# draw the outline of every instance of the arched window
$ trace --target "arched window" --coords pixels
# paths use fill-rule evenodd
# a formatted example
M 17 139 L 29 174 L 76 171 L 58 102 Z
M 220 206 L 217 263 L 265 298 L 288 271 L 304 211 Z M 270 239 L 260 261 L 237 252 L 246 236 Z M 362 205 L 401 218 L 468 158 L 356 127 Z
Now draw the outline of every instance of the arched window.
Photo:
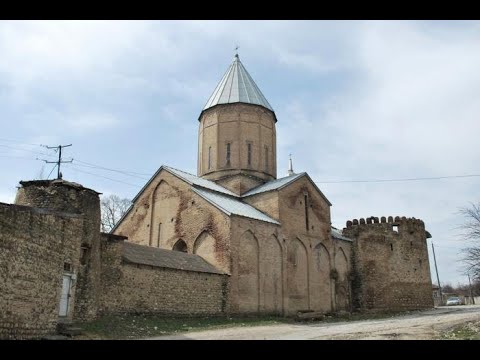
M 249 143 L 247 145 L 247 160 L 248 166 L 251 166 L 252 164 L 252 145 L 253 144 Z
M 179 239 L 174 245 L 172 250 L 186 253 L 188 252 L 187 249 L 188 249 L 186 244 L 183 240 Z

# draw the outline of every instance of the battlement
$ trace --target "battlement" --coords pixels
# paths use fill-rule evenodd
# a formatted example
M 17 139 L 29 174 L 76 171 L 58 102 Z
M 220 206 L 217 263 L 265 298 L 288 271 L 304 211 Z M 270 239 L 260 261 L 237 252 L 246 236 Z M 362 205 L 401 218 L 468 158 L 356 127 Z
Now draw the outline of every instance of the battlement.
M 395 216 L 396 217 L 390 216 L 386 217 L 384 216 L 380 217 L 369 216 L 371 217 L 349 220 L 346 223 L 346 228 L 349 229 L 356 226 L 382 224 L 389 224 L 393 226 L 397 226 L 399 227 L 407 225 L 411 227 L 413 225 L 424 228 L 424 223 L 422 220 L 414 218 L 415 217 L 410 218 Z

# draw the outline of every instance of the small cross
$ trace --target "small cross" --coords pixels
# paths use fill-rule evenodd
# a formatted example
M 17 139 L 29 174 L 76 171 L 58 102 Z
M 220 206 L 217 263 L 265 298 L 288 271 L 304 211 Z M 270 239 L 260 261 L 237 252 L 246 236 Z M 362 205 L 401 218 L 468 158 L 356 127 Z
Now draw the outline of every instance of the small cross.
M 239 47 L 238 44 L 235 48 L 236 55 L 238 55 L 238 51 Z

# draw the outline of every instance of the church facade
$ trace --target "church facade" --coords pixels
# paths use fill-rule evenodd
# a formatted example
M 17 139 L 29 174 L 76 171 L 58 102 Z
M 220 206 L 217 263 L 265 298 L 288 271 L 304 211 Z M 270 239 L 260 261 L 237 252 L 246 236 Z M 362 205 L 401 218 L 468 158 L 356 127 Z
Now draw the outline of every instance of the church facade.
M 133 200 L 133 206 L 117 225 L 113 232 L 143 245 L 196 254 L 230 276 L 228 295 L 229 311 L 235 313 L 259 313 L 293 314 L 299 311 L 315 311 L 319 312 L 350 311 L 352 304 L 353 256 L 353 240 L 331 226 L 330 209 L 331 203 L 306 173 L 295 174 L 291 168 L 288 176 L 277 179 L 276 139 L 276 113 L 236 55 L 232 63 L 201 112 L 199 118 L 197 176 L 163 165 Z
M 106 314 L 125 313 L 158 313 L 168 315 L 196 315 L 273 314 L 285 316 L 352 311 L 412 310 L 434 307 L 426 238 L 430 237 L 422 220 L 396 216 L 353 219 L 341 230 L 331 227 L 331 203 L 306 173 L 294 173 L 291 161 L 288 176 L 277 178 L 276 139 L 276 113 L 236 55 L 234 60 L 199 115 L 197 175 L 162 165 L 135 197 L 130 208 L 109 234 L 100 233 L 100 204 L 98 192 L 62 179 L 22 181 L 14 204 L 0 204 L 0 339 L 38 338 L 53 333 L 59 324 L 91 320 Z

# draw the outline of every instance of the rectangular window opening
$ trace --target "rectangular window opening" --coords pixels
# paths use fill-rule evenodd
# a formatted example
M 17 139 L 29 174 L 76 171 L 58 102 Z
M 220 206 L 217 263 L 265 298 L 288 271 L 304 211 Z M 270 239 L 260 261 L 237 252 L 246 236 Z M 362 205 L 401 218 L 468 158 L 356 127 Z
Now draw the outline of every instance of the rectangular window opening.
M 211 145 L 208 150 L 208 170 L 212 169 L 211 168 Z
M 253 144 L 249 143 L 247 145 L 247 156 L 248 166 L 251 166 L 252 164 L 252 145 Z
M 158 228 L 158 234 L 157 243 L 157 247 L 160 247 L 161 237 L 161 231 L 162 223 L 159 223 Z
M 306 193 L 304 196 L 305 215 L 305 221 L 306 229 L 307 231 L 309 230 L 309 226 L 308 209 L 308 196 Z
M 226 165 L 228 166 L 230 165 L 231 153 L 231 145 L 232 144 L 228 143 L 226 145 Z
M 269 161 L 269 151 L 268 146 L 265 146 L 265 171 L 268 172 L 269 164 L 268 159 Z

